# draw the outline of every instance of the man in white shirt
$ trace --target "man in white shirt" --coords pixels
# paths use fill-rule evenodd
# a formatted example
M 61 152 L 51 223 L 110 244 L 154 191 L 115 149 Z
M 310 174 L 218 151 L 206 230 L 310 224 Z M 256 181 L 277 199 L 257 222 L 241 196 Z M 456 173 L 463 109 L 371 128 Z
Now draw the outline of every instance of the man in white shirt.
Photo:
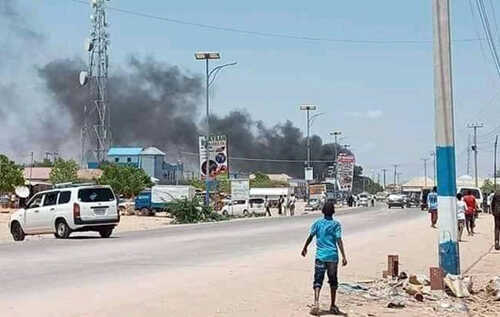
M 462 235 L 465 224 L 465 215 L 466 205 L 462 198 L 463 197 L 461 193 L 456 194 L 457 202 L 457 209 L 456 207 L 458 226 L 458 242 L 462 241 Z

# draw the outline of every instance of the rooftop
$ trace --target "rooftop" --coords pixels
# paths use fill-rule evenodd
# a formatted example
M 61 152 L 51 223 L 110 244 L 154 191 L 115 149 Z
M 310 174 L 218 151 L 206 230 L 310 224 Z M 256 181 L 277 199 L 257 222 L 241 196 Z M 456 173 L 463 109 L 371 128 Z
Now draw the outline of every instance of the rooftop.
M 111 147 L 108 152 L 108 156 L 135 156 L 140 155 L 143 150 L 143 148 L 137 147 Z

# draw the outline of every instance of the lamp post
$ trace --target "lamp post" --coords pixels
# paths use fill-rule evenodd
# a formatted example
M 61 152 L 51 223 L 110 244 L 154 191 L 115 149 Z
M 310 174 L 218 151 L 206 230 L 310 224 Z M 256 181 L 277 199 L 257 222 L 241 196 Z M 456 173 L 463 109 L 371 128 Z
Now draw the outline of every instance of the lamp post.
M 311 122 L 310 111 L 314 111 L 318 108 L 317 107 L 316 105 L 301 105 L 299 110 L 306 111 L 307 123 L 307 135 L 306 144 L 307 150 L 306 171 L 305 176 L 307 188 L 307 203 L 309 204 L 310 197 L 309 182 L 312 178 L 309 173 L 310 173 L 311 163 L 311 158 L 310 137 L 310 128 Z
M 236 65 L 236 63 L 231 63 L 223 65 L 216 67 L 210 71 L 209 68 L 209 60 L 213 60 L 220 59 L 220 53 L 216 52 L 196 52 L 195 55 L 196 60 L 204 60 L 206 67 L 205 66 L 206 74 L 206 104 L 207 130 L 205 142 L 205 157 L 206 161 L 205 180 L 206 190 L 205 199 L 205 203 L 208 207 L 210 200 L 209 194 L 210 166 L 209 143 L 210 132 L 209 107 L 209 89 L 218 72 L 224 67 L 229 66 Z M 212 75 L 214 76 L 211 82 Z

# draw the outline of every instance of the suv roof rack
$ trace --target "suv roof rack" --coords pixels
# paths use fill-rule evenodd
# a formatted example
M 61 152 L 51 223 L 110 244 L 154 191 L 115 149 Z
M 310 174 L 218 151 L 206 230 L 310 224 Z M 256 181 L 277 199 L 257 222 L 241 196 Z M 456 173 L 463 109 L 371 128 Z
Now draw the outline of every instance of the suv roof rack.
M 69 188 L 73 187 L 88 186 L 94 186 L 97 184 L 93 183 L 77 183 L 70 182 L 66 183 L 62 183 L 56 184 L 55 183 L 54 188 Z

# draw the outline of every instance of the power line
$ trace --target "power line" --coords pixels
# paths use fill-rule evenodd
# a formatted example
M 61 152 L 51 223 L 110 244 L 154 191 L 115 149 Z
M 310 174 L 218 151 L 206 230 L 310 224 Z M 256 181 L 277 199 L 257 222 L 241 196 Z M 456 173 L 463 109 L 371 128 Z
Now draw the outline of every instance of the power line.
M 110 10 L 122 13 L 155 20 L 176 24 L 189 26 L 216 31 L 235 33 L 265 37 L 280 38 L 292 40 L 339 43 L 364 44 L 432 44 L 432 40 L 390 40 L 340 39 L 290 34 L 275 33 L 250 30 L 199 23 L 155 15 L 116 7 L 108 6 L 107 8 Z M 454 40 L 454 42 L 474 42 L 484 40 L 481 38 L 465 38 Z M 88 5 L 88 1 L 78 0 L 69 0 L 76 3 Z
M 492 33 L 488 15 L 486 8 L 485 8 L 483 0 L 476 0 L 476 4 L 483 29 L 486 36 L 487 42 L 489 46 L 490 52 L 495 65 L 496 70 L 499 77 L 500 77 L 500 62 L 498 54 Z

